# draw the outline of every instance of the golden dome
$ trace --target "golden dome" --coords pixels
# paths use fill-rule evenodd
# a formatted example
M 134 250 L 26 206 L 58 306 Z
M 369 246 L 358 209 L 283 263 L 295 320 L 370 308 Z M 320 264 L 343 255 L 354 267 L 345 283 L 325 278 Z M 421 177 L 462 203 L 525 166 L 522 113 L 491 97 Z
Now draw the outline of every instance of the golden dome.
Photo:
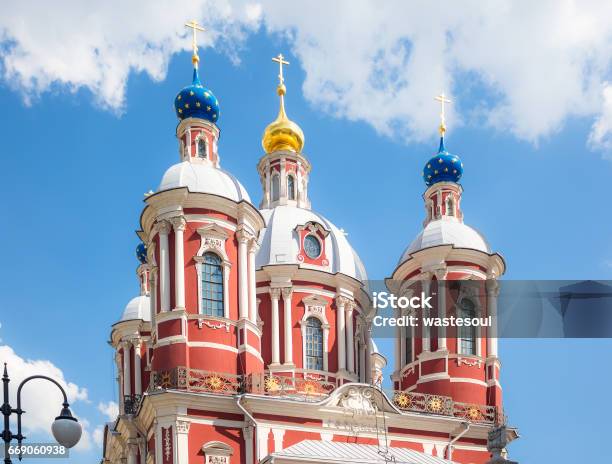
M 266 153 L 271 153 L 280 150 L 285 150 L 300 153 L 304 145 L 304 136 L 303 132 L 299 126 L 288 118 L 285 112 L 284 103 L 284 96 L 286 92 L 286 88 L 283 84 L 279 84 L 277 88 L 277 93 L 280 98 L 280 107 L 278 115 L 275 121 L 274 121 L 266 127 L 262 140 L 262 145 Z

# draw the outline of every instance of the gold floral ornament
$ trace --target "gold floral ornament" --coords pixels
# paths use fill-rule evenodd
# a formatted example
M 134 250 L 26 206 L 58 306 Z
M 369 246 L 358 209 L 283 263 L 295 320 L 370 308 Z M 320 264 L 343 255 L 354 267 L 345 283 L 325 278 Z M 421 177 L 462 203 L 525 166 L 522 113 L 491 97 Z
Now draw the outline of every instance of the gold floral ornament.
M 217 375 L 211 375 L 205 379 L 205 384 L 208 389 L 214 392 L 220 391 L 223 387 L 224 387 L 225 383 L 223 379 Z
M 466 417 L 471 421 L 477 421 L 482 419 L 482 412 L 481 412 L 479 407 L 475 406 L 469 406 L 466 412 Z
M 303 393 L 304 393 L 308 395 L 318 393 L 319 389 L 317 384 L 313 381 L 306 381 L 303 385 L 303 390 L 302 388 Z
M 280 390 L 280 383 L 278 378 L 274 377 L 266 377 L 264 384 L 265 391 L 270 392 L 276 392 Z
M 430 398 L 427 404 L 428 404 L 428 409 L 432 412 L 433 412 L 437 413 L 442 411 L 442 409 L 443 403 L 441 398 L 437 397 L 433 397 L 431 398 Z
M 402 392 L 395 394 L 394 401 L 395 404 L 402 409 L 406 409 L 410 408 L 412 404 L 412 400 L 410 396 L 406 393 Z
M 160 379 L 160 387 L 164 389 L 168 389 L 172 386 L 172 382 L 171 375 L 170 373 L 166 371 L 161 374 Z

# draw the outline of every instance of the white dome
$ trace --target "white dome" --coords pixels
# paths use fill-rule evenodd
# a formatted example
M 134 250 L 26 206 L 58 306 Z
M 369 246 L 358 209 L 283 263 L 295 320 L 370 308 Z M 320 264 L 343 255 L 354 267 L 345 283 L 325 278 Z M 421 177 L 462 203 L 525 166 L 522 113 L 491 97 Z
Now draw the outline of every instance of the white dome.
M 236 178 L 227 172 L 213 166 L 207 163 L 191 163 L 186 161 L 171 166 L 165 173 L 159 186 L 158 191 L 170 190 L 176 188 L 186 187 L 192 192 L 212 194 L 221 196 L 237 202 L 242 200 L 251 201 L 249 196 L 246 190 Z
M 474 229 L 455 219 L 447 218 L 430 221 L 425 228 L 419 233 L 403 254 L 399 262 L 401 263 L 408 259 L 410 254 L 419 250 L 440 245 L 452 245 L 456 248 L 465 248 L 477 250 L 487 253 L 491 253 L 489 245 L 484 237 Z
M 303 225 L 311 221 L 321 224 L 329 233 L 325 240 L 326 255 L 330 263 L 328 271 L 332 273 L 341 273 L 357 279 L 363 282 L 367 280 L 365 269 L 360 259 L 349 243 L 344 233 L 324 217 L 310 210 L 288 206 L 278 206 L 272 209 L 264 209 L 260 211 L 267 223 L 260 236 L 260 248 L 256 257 L 256 269 L 266 265 L 285 264 L 301 264 L 297 259 L 300 249 L 298 234 L 295 230 L 298 225 Z
M 139 320 L 150 321 L 150 297 L 145 295 L 141 295 L 134 298 L 127 304 L 123 312 L 120 322 L 132 320 Z

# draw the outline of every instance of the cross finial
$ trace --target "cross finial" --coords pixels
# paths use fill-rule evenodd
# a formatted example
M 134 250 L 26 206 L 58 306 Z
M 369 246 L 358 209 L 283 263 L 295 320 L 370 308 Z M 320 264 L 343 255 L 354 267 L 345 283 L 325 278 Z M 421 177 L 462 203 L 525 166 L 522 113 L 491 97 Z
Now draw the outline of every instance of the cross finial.
M 445 119 L 445 103 L 452 103 L 452 101 L 446 97 L 445 93 L 441 93 L 441 94 L 433 98 L 441 103 L 441 111 L 440 115 L 441 123 L 439 128 L 440 134 L 443 137 L 446 130 Z
M 192 39 L 193 55 L 192 60 L 195 67 L 199 61 L 197 41 L 197 31 L 205 32 L 205 29 L 199 24 L 198 24 L 196 20 L 192 20 L 184 25 L 191 29 L 193 34 Z
M 284 60 L 284 56 L 283 55 L 279 53 L 278 57 L 274 57 L 273 56 L 272 61 L 277 62 L 279 65 L 279 74 L 278 76 L 279 80 L 279 84 L 280 86 L 284 85 L 283 69 L 283 65 L 287 65 L 291 64 L 289 62 Z

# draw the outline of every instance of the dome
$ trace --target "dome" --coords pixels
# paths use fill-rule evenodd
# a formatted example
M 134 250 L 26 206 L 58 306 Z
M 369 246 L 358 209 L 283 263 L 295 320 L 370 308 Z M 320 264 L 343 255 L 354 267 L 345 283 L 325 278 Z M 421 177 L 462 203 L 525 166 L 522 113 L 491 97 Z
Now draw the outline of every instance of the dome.
M 280 106 L 279 113 L 275 121 L 274 121 L 266 127 L 262 140 L 262 145 L 266 153 L 271 153 L 280 150 L 286 150 L 299 153 L 302 151 L 304 144 L 304 136 L 303 132 L 299 126 L 288 118 L 285 112 L 284 105 L 284 95 L 286 91 L 285 86 L 281 84 L 278 87 L 277 92 L 280 97 Z
M 487 253 L 491 252 L 489 245 L 483 236 L 477 231 L 454 218 L 442 218 L 440 219 L 431 221 L 427 225 L 417 236 L 402 255 L 399 262 L 402 263 L 410 257 L 410 254 L 423 249 L 441 245 L 452 245 L 456 248 L 465 248 L 477 250 Z
M 438 153 L 428 161 L 423 170 L 423 178 L 427 186 L 430 186 L 439 182 L 453 182 L 457 183 L 461 178 L 463 171 L 463 164 L 458 156 L 453 155 L 446 150 L 444 144 L 444 138 L 441 136 L 439 149 Z
M 203 86 L 200 81 L 197 68 L 194 68 L 193 79 L 192 84 L 182 89 L 175 98 L 174 104 L 176 115 L 180 120 L 191 117 L 204 119 L 214 123 L 218 121 L 220 111 L 218 101 L 211 91 Z
M 147 262 L 147 251 L 146 247 L 144 243 L 141 243 L 137 245 L 136 250 L 136 256 L 138 260 L 141 264 L 146 264 Z
M 132 299 L 126 306 L 124 310 L 121 318 L 119 322 L 122 322 L 132 320 L 137 320 L 150 321 L 150 296 L 141 295 Z
M 192 163 L 185 161 L 170 167 L 165 173 L 159 186 L 158 191 L 170 190 L 176 188 L 187 187 L 190 192 L 211 194 L 221 196 L 237 202 L 244 200 L 251 202 L 249 195 L 246 190 L 236 178 L 227 172 L 206 163 Z
M 290 264 L 301 264 L 297 258 L 300 248 L 296 227 L 312 221 L 321 224 L 329 233 L 325 240 L 326 255 L 330 262 L 329 273 L 341 273 L 357 279 L 363 282 L 367 280 L 366 271 L 359 257 L 349 243 L 344 233 L 324 217 L 310 210 L 288 206 L 278 206 L 272 209 L 264 209 L 260 211 L 266 221 L 266 227 L 260 235 L 260 248 L 256 257 L 256 269 L 267 265 Z

